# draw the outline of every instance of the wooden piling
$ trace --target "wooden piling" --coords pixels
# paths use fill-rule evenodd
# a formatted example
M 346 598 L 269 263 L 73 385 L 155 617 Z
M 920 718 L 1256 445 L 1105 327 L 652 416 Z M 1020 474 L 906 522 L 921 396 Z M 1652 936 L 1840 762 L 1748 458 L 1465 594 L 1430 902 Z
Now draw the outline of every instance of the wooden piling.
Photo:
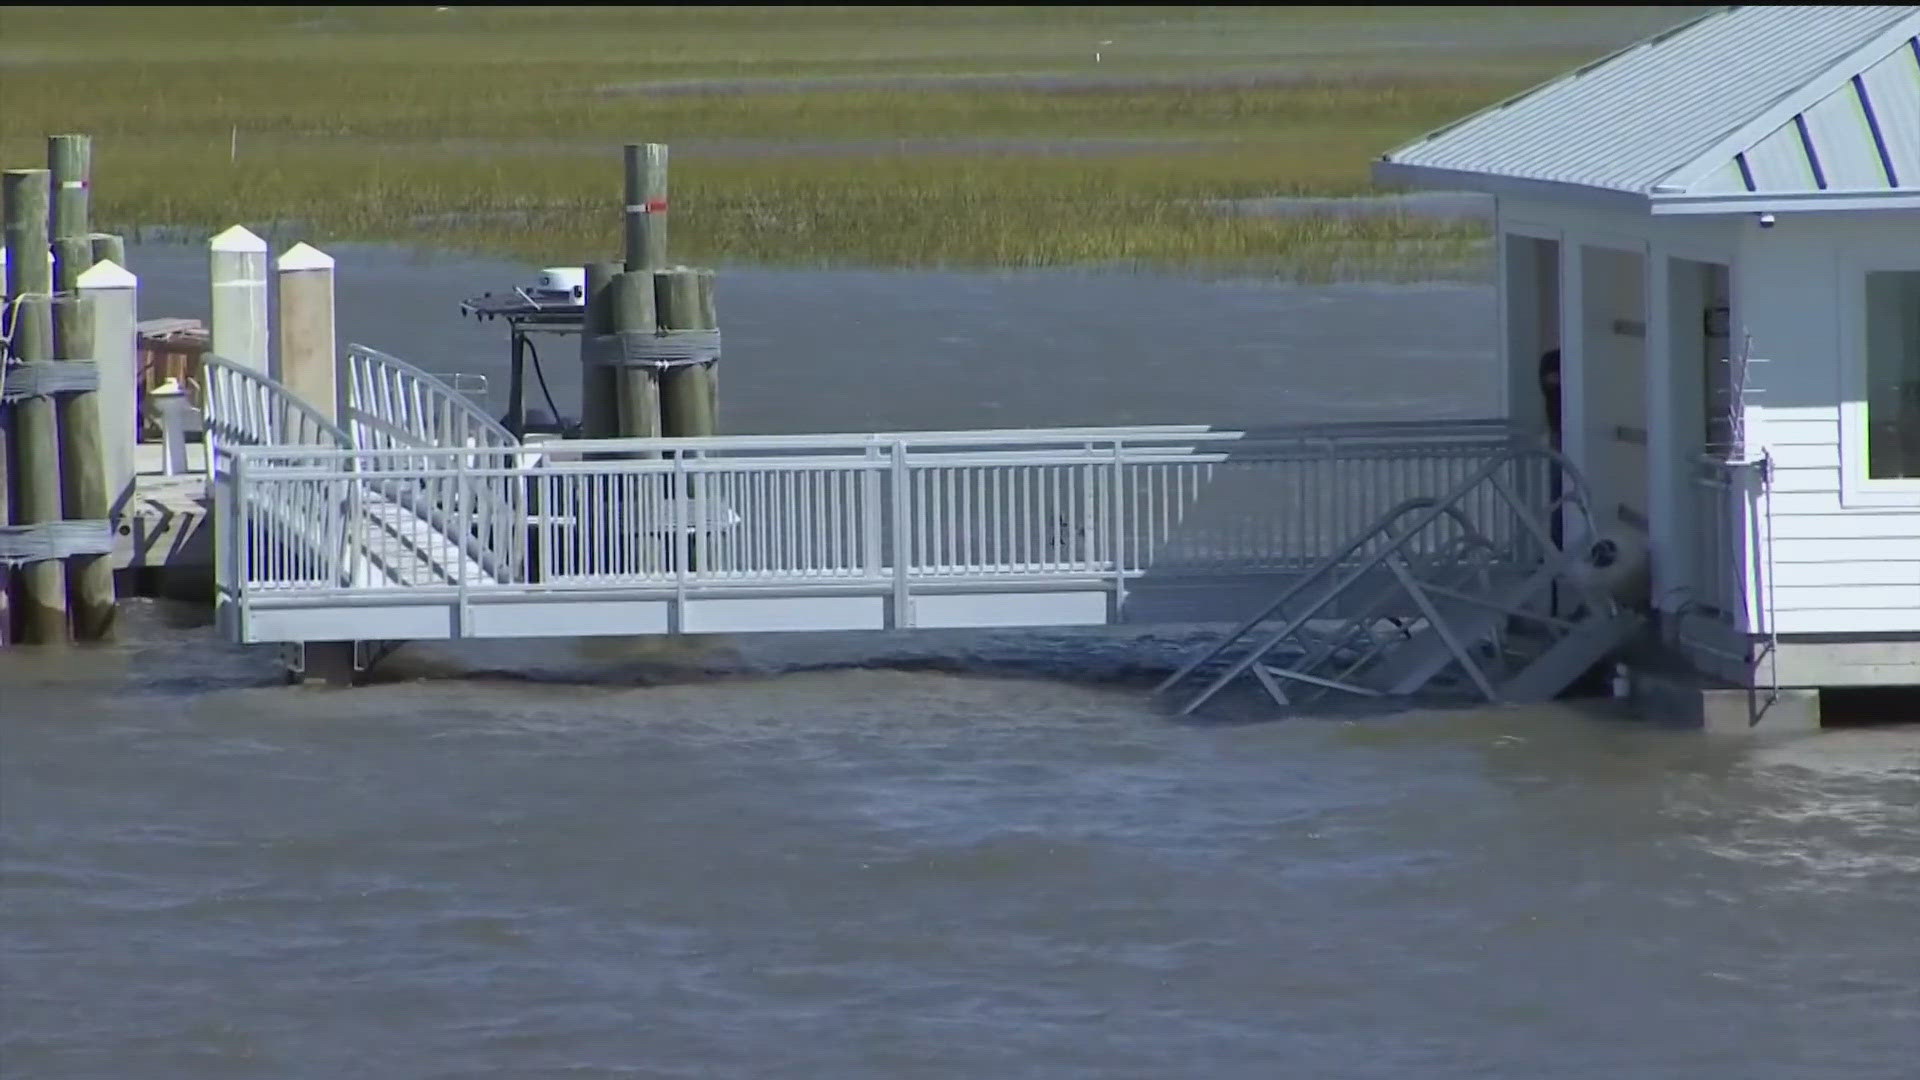
M 80 279 L 94 264 L 90 216 L 91 137 L 68 134 L 48 138 L 51 202 L 50 227 L 55 276 L 54 325 L 54 357 L 61 360 L 90 363 L 95 361 L 93 300 L 80 291 Z M 109 519 L 112 502 L 107 483 L 98 389 L 61 394 L 56 401 L 64 519 L 102 521 Z M 112 555 L 107 552 L 71 556 L 66 567 L 72 637 L 79 642 L 99 642 L 112 636 L 117 614 Z
M 23 361 L 53 360 L 52 277 L 47 259 L 41 254 L 49 249 L 49 170 L 7 170 L 0 180 L 0 200 L 4 205 L 6 243 L 9 250 L 8 290 L 14 309 L 13 354 Z M 57 521 L 62 518 L 58 422 L 55 400 L 45 395 L 19 399 L 10 406 L 14 414 L 10 468 L 17 490 L 15 497 L 19 524 L 34 525 Z M 56 559 L 27 563 L 17 575 L 21 640 L 36 644 L 65 643 L 68 631 L 65 565 Z
M 618 408 L 618 435 L 624 438 L 653 438 L 662 435 L 661 384 L 656 372 L 649 368 L 622 365 L 615 369 L 615 383 Z M 615 276 L 608 290 L 610 327 L 612 333 L 652 333 L 658 326 L 653 275 L 647 271 L 628 271 Z
M 616 437 L 618 430 L 618 417 L 615 369 L 600 362 L 599 337 L 611 332 L 611 321 L 609 287 L 615 275 L 621 272 L 620 263 L 596 262 L 585 265 L 581 342 L 582 434 L 588 439 Z
M 73 237 L 89 238 L 91 139 L 88 135 L 66 134 L 50 136 L 47 141 L 51 191 L 49 234 L 54 239 Z
M 94 264 L 112 262 L 124 269 L 130 269 L 127 264 L 124 238 L 116 234 L 96 232 L 90 234 Z
M 662 144 L 628 144 L 624 148 L 625 200 L 625 270 L 630 271 L 664 269 L 667 265 L 668 148 Z
M 668 437 L 703 437 L 715 434 L 717 397 L 712 382 L 713 361 L 672 366 L 660 371 L 661 432 Z M 712 270 L 678 268 L 655 275 L 660 326 L 670 330 L 717 330 Z
M 338 420 L 337 395 L 334 258 L 302 242 L 279 256 L 276 267 L 279 308 L 277 327 L 280 346 L 280 381 L 300 399 L 312 406 L 331 422 Z

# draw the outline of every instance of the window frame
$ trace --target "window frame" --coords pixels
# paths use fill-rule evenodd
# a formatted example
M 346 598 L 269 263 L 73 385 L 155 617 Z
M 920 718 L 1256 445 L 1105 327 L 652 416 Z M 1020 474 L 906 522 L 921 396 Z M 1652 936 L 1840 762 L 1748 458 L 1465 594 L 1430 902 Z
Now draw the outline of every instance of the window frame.
M 1920 273 L 1920 251 L 1910 247 L 1876 247 L 1841 258 L 1838 268 L 1838 341 L 1841 363 L 1840 450 L 1842 506 L 1850 507 L 1920 507 L 1920 477 L 1874 478 L 1869 475 L 1868 343 L 1867 274 L 1877 272 Z

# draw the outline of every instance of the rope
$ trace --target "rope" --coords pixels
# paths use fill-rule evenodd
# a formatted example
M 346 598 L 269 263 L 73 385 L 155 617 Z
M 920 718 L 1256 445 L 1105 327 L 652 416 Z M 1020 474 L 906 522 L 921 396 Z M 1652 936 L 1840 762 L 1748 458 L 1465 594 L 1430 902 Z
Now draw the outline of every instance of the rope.
M 709 363 L 719 360 L 721 351 L 720 331 L 716 329 L 696 330 L 628 331 L 596 335 L 595 362 L 606 366 L 663 369 Z
M 114 536 L 110 523 L 103 519 L 53 521 L 35 524 L 0 526 L 0 567 L 68 558 L 74 556 L 111 554 L 114 547 Z
M 98 390 L 100 383 L 98 364 L 90 361 L 20 361 L 6 365 L 4 382 L 0 384 L 0 403 L 26 398 L 44 397 L 62 393 L 88 392 Z

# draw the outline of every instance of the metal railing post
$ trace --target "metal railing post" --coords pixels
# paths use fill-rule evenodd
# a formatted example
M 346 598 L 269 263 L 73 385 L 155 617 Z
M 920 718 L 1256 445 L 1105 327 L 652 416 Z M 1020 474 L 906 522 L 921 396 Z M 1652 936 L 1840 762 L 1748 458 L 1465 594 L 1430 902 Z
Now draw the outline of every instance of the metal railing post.
M 1121 508 L 1123 473 L 1123 441 L 1114 439 L 1112 451 L 1112 496 L 1109 502 L 1111 537 L 1113 547 L 1115 611 L 1119 610 L 1126 598 L 1126 572 L 1124 523 Z
M 909 510 L 910 476 L 904 440 L 894 439 L 891 449 L 893 543 L 893 603 L 895 627 L 912 627 L 914 619 L 911 610 L 909 576 L 911 524 Z
M 863 499 L 862 526 L 863 560 L 869 580 L 879 581 L 884 575 L 882 496 L 883 484 L 880 469 L 881 459 L 879 443 L 870 439 L 866 448 L 865 458 L 868 463 L 863 469 L 862 482 Z

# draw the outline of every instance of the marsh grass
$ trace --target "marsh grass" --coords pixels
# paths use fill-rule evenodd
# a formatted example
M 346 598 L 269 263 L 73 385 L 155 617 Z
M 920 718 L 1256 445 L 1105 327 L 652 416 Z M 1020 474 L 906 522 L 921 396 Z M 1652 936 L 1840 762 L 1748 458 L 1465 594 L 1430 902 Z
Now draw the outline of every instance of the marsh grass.
M 976 266 L 1237 264 L 1318 276 L 1362 264 L 1447 263 L 1473 254 L 1478 229 L 1411 219 L 1267 219 L 1219 215 L 1198 204 L 1217 198 L 1367 192 L 1367 163 L 1384 149 L 1513 92 L 1576 58 L 1568 48 L 1499 48 L 1495 29 L 1521 26 L 1503 9 L 1460 14 L 1390 8 L 1362 18 L 1341 9 L 453 9 L 92 9 L 77 15 L 11 8 L 0 43 L 0 159 L 38 164 L 47 132 L 79 130 L 96 136 L 96 219 L 107 228 L 160 225 L 212 231 L 236 221 L 299 221 L 312 239 L 397 239 L 553 261 L 577 261 L 617 246 L 620 142 L 643 139 L 690 145 L 673 159 L 675 256 L 692 262 Z M 1458 19 L 1480 19 L 1490 34 L 1470 48 L 1408 52 L 1383 45 Z M 970 140 L 969 149 L 879 149 L 892 140 Z M 827 87 L 764 81 L 818 76 L 897 81 Z M 1128 42 L 1095 71 L 1086 53 L 1094 40 Z M 734 140 L 728 153 L 700 153 L 700 140 Z

